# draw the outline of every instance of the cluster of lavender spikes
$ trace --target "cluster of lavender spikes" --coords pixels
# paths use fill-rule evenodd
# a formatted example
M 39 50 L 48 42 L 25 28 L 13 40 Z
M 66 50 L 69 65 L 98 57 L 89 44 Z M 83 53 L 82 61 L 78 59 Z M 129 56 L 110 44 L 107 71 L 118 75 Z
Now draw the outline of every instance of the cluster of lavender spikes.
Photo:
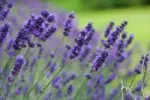
M 47 10 L 43 10 L 38 14 L 31 14 L 30 18 L 24 22 L 23 26 L 18 30 L 17 34 L 11 33 L 14 27 L 13 23 L 9 24 L 4 21 L 8 13 L 13 4 L 6 2 L 2 2 L 4 3 L 0 3 L 0 18 L 5 24 L 1 25 L 0 30 L 0 96 L 0 100 L 5 100 L 10 99 L 14 100 L 22 98 L 29 100 L 31 99 L 46 100 L 88 100 L 140 100 L 142 99 L 149 100 L 150 96 L 150 93 L 145 94 L 146 88 L 150 88 L 148 85 L 150 77 L 149 74 L 149 70 L 150 54 L 143 55 L 138 63 L 135 68 L 133 66 L 134 62 L 131 62 L 133 53 L 135 48 L 131 44 L 134 38 L 133 34 L 128 35 L 125 28 L 128 23 L 127 21 L 123 21 L 120 25 L 116 26 L 112 20 L 106 28 L 104 34 L 104 38 L 102 39 L 103 36 L 94 28 L 92 23 L 90 22 L 81 30 L 77 28 L 74 22 L 76 21 L 74 12 L 67 14 L 61 23 L 58 23 L 60 16 L 59 14 L 52 13 Z M 71 35 L 75 35 L 72 39 Z M 59 45 L 58 41 L 62 42 Z M 97 37 L 100 35 L 101 38 Z

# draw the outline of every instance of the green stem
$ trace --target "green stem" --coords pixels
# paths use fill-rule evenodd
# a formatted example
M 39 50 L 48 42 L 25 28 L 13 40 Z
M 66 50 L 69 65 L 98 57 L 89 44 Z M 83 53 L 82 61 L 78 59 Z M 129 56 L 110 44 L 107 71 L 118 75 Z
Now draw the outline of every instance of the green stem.
M 77 100 L 78 95 L 79 95 L 84 87 L 88 81 L 86 77 L 77 91 L 74 97 L 74 100 Z
M 43 89 L 42 93 L 41 94 L 38 98 L 38 99 L 41 98 L 39 97 L 43 95 L 48 87 L 56 77 L 65 67 L 68 63 L 69 61 L 67 63 L 62 66 L 60 66 L 60 70 L 59 68 L 58 72 L 56 72 L 56 73 L 53 77 L 46 85 Z
M 44 71 L 47 69 L 45 68 L 39 73 L 43 73 L 43 74 L 39 76 L 38 80 L 34 83 L 27 94 L 27 98 L 28 97 L 34 88 L 37 84 L 39 82 L 40 82 L 44 75 Z
M 124 100 L 124 91 L 125 93 L 124 88 L 125 90 L 123 79 L 121 82 L 122 86 L 121 91 L 121 100 Z
M 144 100 L 144 91 L 143 93 L 145 81 L 147 69 L 147 66 L 145 66 L 145 71 L 144 68 L 144 64 L 146 55 L 145 55 L 143 60 L 142 67 L 142 69 L 143 67 L 142 72 L 144 71 L 144 72 L 141 78 L 143 79 L 141 79 L 142 81 L 142 97 Z
M 137 75 L 135 76 L 134 76 L 129 86 L 130 89 L 135 80 Z

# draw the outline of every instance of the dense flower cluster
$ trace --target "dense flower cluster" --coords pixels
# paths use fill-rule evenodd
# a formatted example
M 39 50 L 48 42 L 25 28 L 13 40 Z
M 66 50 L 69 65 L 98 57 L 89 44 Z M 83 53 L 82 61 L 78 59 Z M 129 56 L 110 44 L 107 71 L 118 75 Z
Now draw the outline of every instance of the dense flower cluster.
M 126 27 L 129 22 L 123 21 L 118 27 L 112 20 L 109 24 L 104 32 L 104 36 L 97 31 L 94 27 L 93 23 L 89 22 L 82 30 L 78 29 L 75 23 L 76 20 L 74 12 L 67 14 L 64 12 L 54 12 L 40 8 L 39 11 L 29 15 L 31 17 L 25 17 L 26 12 L 20 9 L 16 9 L 16 13 L 15 18 L 10 15 L 8 21 L 13 22 L 9 24 L 3 20 L 7 17 L 7 16 L 12 4 L 7 2 L 0 3 L 0 20 L 4 21 L 4 24 L 0 25 L 0 86 L 0 100 L 14 100 L 22 98 L 29 100 L 31 99 L 48 100 L 63 100 L 61 99 L 70 100 L 121 100 L 140 100 L 145 98 L 145 100 L 149 100 L 149 94 L 146 89 L 149 88 L 149 70 L 150 54 L 148 53 L 142 56 L 138 64 L 136 64 L 135 59 L 133 59 L 134 56 L 141 53 L 139 49 L 134 47 L 132 42 L 134 38 L 133 34 L 127 34 Z M 17 27 L 15 23 L 21 21 L 17 14 L 18 12 L 24 23 L 23 25 L 19 24 Z M 134 64 L 135 64 L 138 65 L 134 68 Z M 9 21 L 12 17 L 13 21 Z M 40 2 L 36 4 L 39 6 Z M 31 5 L 30 7 L 25 7 L 30 9 Z M 17 34 L 13 33 L 17 32 Z

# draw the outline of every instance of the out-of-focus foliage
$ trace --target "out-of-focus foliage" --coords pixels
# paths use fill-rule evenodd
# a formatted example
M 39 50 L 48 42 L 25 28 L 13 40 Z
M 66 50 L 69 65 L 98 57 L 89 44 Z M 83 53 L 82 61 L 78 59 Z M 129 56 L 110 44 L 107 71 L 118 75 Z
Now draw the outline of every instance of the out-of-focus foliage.
M 88 9 L 92 10 L 90 9 L 97 10 L 102 9 L 115 8 L 128 7 L 139 6 L 150 5 L 150 0 L 42 0 L 44 1 L 48 1 L 56 3 L 59 5 L 61 5 L 67 8 L 83 9 Z

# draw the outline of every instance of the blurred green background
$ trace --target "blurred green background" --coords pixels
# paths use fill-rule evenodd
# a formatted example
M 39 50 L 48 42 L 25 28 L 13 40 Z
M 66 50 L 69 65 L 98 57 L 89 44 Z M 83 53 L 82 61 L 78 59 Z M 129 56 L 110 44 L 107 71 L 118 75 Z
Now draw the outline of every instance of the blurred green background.
M 147 46 L 148 42 L 150 39 L 150 0 L 44 0 L 42 1 L 48 2 L 52 5 L 53 5 L 57 8 L 66 10 L 67 11 L 75 11 L 78 22 L 78 24 L 79 28 L 83 28 L 89 21 L 93 22 L 93 23 L 96 28 L 96 29 L 103 31 L 109 22 L 112 20 L 116 22 L 116 24 L 118 24 L 125 20 L 128 20 L 129 22 L 128 26 L 127 27 L 127 31 L 135 34 L 135 40 L 138 40 L 136 41 L 144 45 L 142 46 Z

